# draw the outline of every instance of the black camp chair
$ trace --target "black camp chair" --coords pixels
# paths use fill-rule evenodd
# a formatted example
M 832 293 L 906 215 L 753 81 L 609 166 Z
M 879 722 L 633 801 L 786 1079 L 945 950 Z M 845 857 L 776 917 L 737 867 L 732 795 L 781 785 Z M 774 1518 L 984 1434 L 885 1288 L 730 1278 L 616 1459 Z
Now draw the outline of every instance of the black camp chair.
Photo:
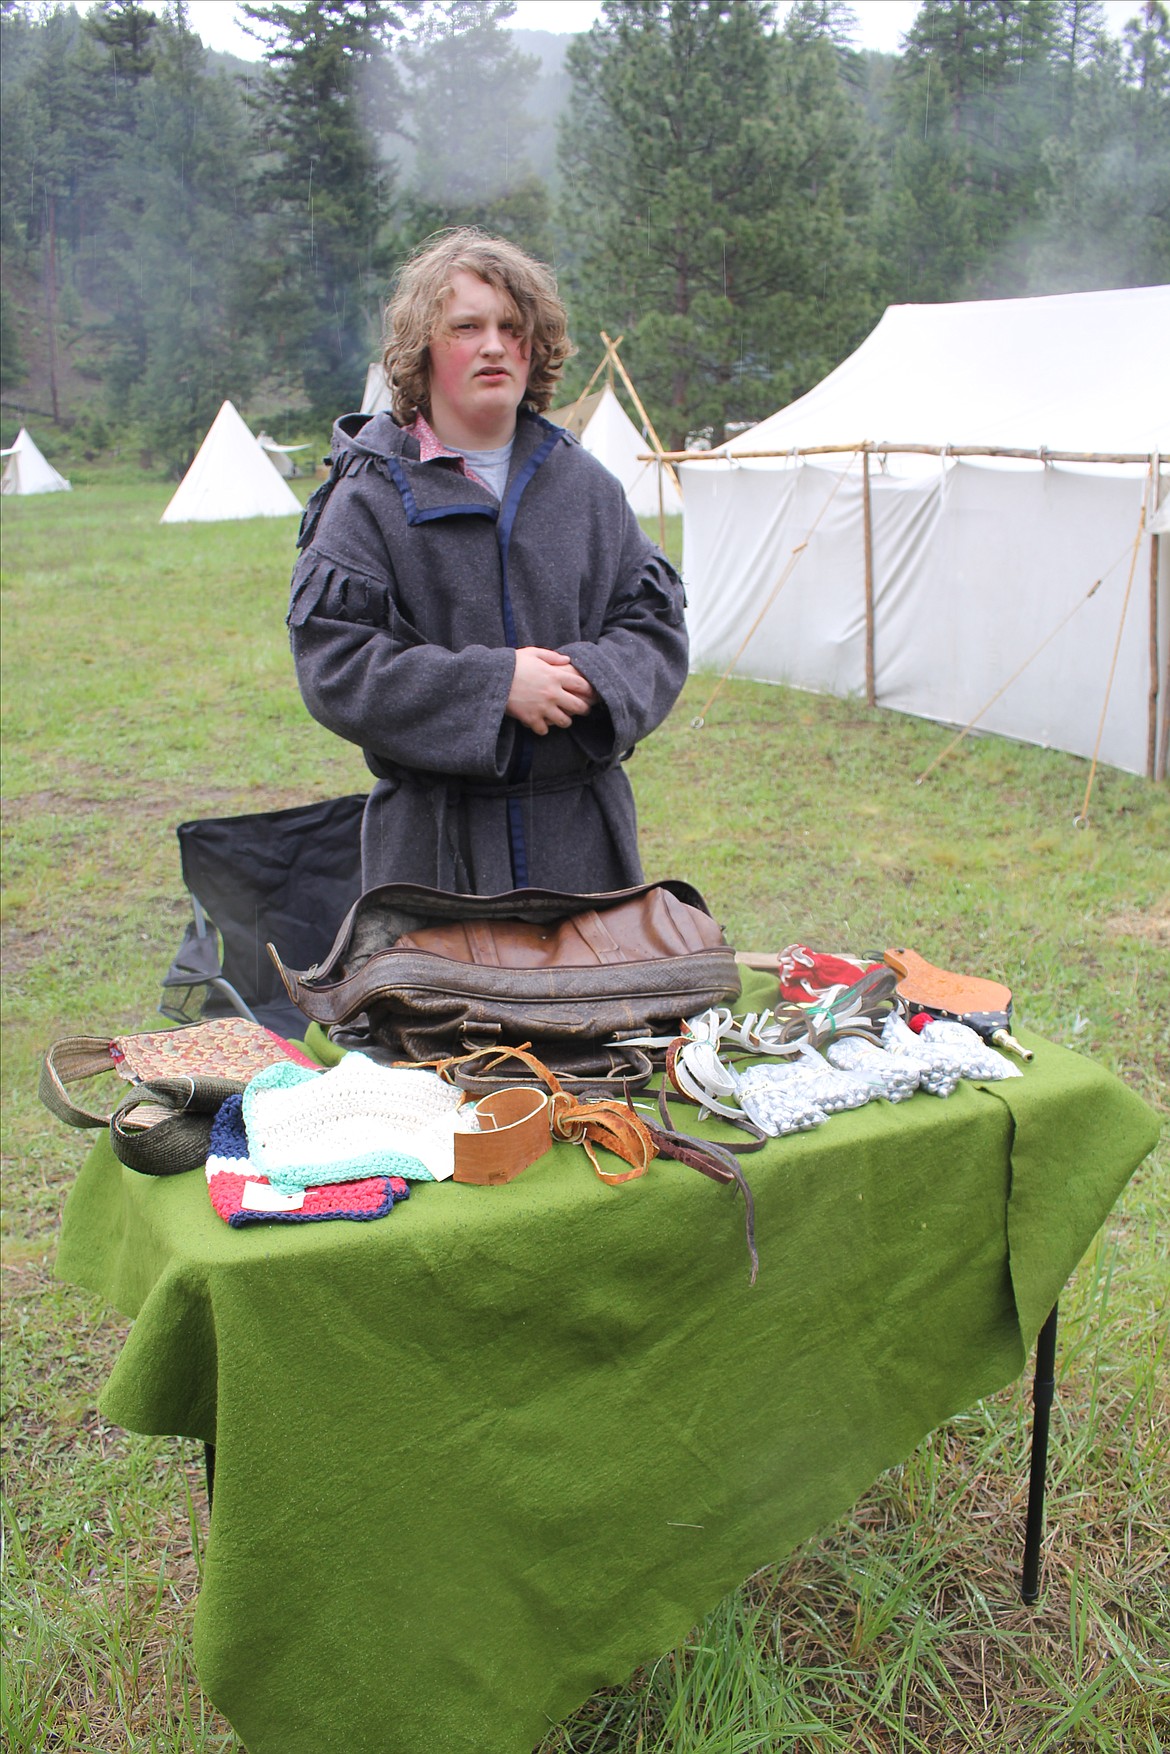
M 265 945 L 271 940 L 289 966 L 304 969 L 325 956 L 346 913 L 361 892 L 360 828 L 365 796 L 351 795 L 320 803 L 255 814 L 187 822 L 178 826 L 182 874 L 192 902 L 193 918 L 163 983 L 159 1012 L 180 1024 L 233 1013 L 257 1021 L 287 1037 L 302 1038 L 308 1020 L 288 999 Z

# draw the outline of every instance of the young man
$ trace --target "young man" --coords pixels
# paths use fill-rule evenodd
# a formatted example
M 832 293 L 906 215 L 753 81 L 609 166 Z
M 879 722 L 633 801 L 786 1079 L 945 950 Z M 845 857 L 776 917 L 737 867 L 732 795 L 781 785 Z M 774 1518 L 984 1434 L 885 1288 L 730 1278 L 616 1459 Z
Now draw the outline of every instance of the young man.
M 681 581 L 639 528 L 618 482 L 563 429 L 542 418 L 571 347 L 552 273 L 512 245 L 465 228 L 444 235 L 407 263 L 390 306 L 384 360 L 394 412 L 344 418 L 335 426 L 331 476 L 305 508 L 288 618 L 298 679 L 307 708 L 327 728 L 361 746 L 375 779 L 363 824 L 363 886 L 404 880 L 462 893 L 491 894 L 526 886 L 592 894 L 641 882 L 633 797 L 621 763 L 670 710 L 686 675 L 687 649 Z

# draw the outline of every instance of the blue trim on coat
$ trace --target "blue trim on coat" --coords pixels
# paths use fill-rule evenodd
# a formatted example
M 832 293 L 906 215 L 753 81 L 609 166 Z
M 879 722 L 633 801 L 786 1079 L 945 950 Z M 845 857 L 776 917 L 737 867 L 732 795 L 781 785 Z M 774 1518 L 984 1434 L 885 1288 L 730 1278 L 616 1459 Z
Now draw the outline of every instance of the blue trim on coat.
M 401 496 L 408 524 L 414 526 L 450 516 L 469 515 L 481 516 L 495 522 L 499 519 L 499 506 L 469 502 L 420 510 L 408 478 L 399 458 L 391 454 L 382 458 Z

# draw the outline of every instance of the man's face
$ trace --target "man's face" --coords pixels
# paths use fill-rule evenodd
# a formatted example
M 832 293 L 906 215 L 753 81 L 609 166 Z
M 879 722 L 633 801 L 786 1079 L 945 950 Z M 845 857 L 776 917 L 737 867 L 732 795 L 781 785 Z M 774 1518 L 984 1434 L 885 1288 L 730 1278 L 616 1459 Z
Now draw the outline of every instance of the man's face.
M 429 345 L 431 424 L 441 439 L 468 448 L 486 448 L 507 442 L 514 427 L 516 411 L 527 389 L 531 344 L 522 340 L 516 312 L 508 296 L 470 272 L 459 270 L 453 273 L 444 311 Z

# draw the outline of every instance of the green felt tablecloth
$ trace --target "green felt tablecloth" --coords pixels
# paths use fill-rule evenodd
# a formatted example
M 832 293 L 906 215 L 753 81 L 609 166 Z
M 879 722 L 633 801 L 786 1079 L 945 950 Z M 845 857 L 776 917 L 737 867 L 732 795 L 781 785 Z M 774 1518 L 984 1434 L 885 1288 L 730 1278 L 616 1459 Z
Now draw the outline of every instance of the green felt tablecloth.
M 99 1403 L 108 1418 L 138 1431 L 185 1434 L 218 1445 L 214 1509 L 194 1632 L 200 1681 L 256 1754 L 523 1754 L 593 1690 L 663 1653 L 738 1582 L 838 1515 L 941 1421 L 1015 1378 L 1060 1288 L 1158 1131 L 1153 1113 L 1111 1076 L 1081 1057 L 1031 1038 L 1037 1055 L 1020 1080 L 846 1114 L 744 1160 L 757 1202 L 759 1282 L 751 1288 L 740 1201 L 682 1165 L 657 1161 L 640 1182 L 603 1186 L 579 1150 L 561 1146 L 502 1189 L 425 1185 L 381 1221 L 229 1229 L 213 1214 L 201 1174 L 151 1181 L 121 1167 L 103 1142 L 87 1159 L 66 1208 L 57 1269 L 136 1320 Z

